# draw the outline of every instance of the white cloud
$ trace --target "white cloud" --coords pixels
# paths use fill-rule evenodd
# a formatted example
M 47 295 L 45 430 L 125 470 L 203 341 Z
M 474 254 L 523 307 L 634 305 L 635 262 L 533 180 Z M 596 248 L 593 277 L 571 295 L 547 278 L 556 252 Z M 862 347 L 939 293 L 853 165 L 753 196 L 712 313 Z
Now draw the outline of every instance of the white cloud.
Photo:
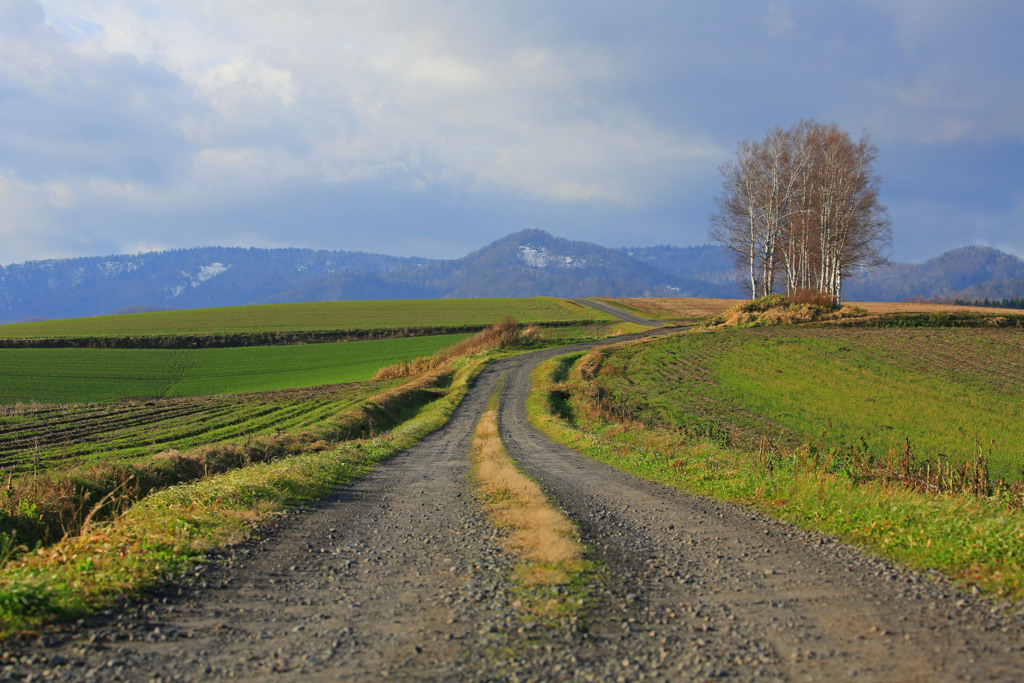
M 550 210 L 553 222 L 579 211 L 619 211 L 639 224 L 654 214 L 659 225 L 687 224 L 691 234 L 702 234 L 719 166 L 739 140 L 806 117 L 837 121 L 856 135 L 867 130 L 883 149 L 908 143 L 926 147 L 974 141 L 1024 140 L 1024 87 L 1013 20 L 1022 14 L 1005 3 L 908 2 L 814 3 L 761 0 L 747 13 L 723 4 L 520 0 L 469 4 L 435 0 L 219 0 L 41 0 L 6 0 L 0 14 L 0 173 L 23 197 L 18 222 L 47 222 L 71 235 L 89 215 L 93 232 L 66 244 L 171 244 L 197 234 L 214 241 L 287 244 L 292 235 L 257 213 L 234 232 L 216 232 L 240 208 L 303 191 L 332 192 L 371 185 L 382 197 L 456 203 L 493 196 Z M 157 233 L 157 215 L 189 216 L 191 232 Z M 438 222 L 459 219 L 464 210 L 452 207 Z M 928 194 L 927 178 L 919 178 L 917 193 Z M 23 254 L 33 237 L 18 238 Z M 15 238 L 3 232 L 1 250 Z M 381 250 L 395 242 L 382 234 Z
M 225 118 L 232 119 L 245 115 L 251 106 L 259 106 L 263 100 L 271 100 L 289 108 L 295 103 L 296 91 L 290 71 L 273 67 L 244 57 L 235 57 L 208 70 L 200 78 L 198 82 L 205 95 L 209 98 L 215 107 Z
M 410 78 L 418 84 L 430 87 L 453 88 L 457 89 L 474 88 L 484 84 L 485 80 L 482 70 L 471 65 L 466 64 L 450 56 L 444 57 L 417 59 L 412 62 L 409 71 Z
M 4 209 L 0 213 L 0 232 L 7 241 L 13 238 L 27 227 L 38 230 L 39 226 L 35 224 L 35 219 L 39 219 L 38 208 L 42 205 L 46 205 L 44 199 L 35 187 L 8 174 L 0 173 L 0 205 Z
M 796 25 L 789 10 L 788 6 L 782 3 L 773 1 L 769 4 L 765 21 L 765 25 L 769 36 L 776 38 L 787 38 L 791 37 Z
M 622 77 L 597 47 L 577 44 L 538 45 L 529 34 L 519 36 L 470 12 L 452 21 L 439 3 L 307 3 L 297 6 L 266 3 L 120 3 L 47 1 L 54 25 L 99 25 L 103 31 L 75 37 L 83 54 L 126 52 L 173 72 L 196 91 L 220 117 L 184 116 L 180 126 L 194 144 L 192 169 L 199 173 L 218 165 L 227 167 L 229 177 L 286 180 L 298 177 L 330 183 L 407 173 L 405 181 L 423 187 L 439 181 L 467 188 L 482 184 L 542 199 L 625 204 L 641 202 L 653 184 L 634 180 L 663 174 L 664 150 L 678 150 L 686 145 L 671 130 L 659 130 L 627 105 L 596 101 L 574 106 L 588 86 Z M 631 120 L 633 132 L 592 119 L 593 104 L 611 110 L 609 118 Z M 404 161 L 415 154 L 430 161 L 430 169 Z

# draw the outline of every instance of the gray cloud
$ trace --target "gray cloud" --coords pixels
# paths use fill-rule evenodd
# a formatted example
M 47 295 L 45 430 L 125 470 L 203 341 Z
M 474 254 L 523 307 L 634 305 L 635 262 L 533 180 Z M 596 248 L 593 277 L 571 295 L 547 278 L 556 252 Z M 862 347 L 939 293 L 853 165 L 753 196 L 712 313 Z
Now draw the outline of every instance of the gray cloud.
M 885 199 L 892 204 L 898 259 L 917 259 L 973 240 L 1023 252 L 1018 156 L 1024 134 L 1024 83 L 1017 34 L 1024 10 L 1002 2 L 819 3 L 773 0 L 731 3 L 522 1 L 454 4 L 440 0 L 380 0 L 373 2 L 234 0 L 119 3 L 112 0 L 9 0 L 0 9 L 0 193 L 8 211 L 0 220 L 0 259 L 7 261 L 51 255 L 55 239 L 64 254 L 201 243 L 301 244 L 325 247 L 456 255 L 512 229 L 531 226 L 610 244 L 701 243 L 718 182 L 716 169 L 740 140 L 807 117 L 836 122 L 856 135 L 868 131 L 880 146 Z

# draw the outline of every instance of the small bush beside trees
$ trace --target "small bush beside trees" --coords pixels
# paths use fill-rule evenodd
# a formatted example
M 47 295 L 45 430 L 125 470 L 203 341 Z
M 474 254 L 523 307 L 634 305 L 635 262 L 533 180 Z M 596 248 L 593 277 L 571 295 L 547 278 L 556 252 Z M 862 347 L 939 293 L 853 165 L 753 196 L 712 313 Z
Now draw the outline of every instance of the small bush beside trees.
M 702 324 L 706 327 L 734 326 L 741 327 L 750 327 L 836 320 L 865 316 L 867 312 L 858 307 L 850 305 L 839 305 L 831 296 L 808 290 L 798 290 L 792 298 L 776 293 L 766 295 L 759 298 L 737 304 L 720 315 L 707 320 Z

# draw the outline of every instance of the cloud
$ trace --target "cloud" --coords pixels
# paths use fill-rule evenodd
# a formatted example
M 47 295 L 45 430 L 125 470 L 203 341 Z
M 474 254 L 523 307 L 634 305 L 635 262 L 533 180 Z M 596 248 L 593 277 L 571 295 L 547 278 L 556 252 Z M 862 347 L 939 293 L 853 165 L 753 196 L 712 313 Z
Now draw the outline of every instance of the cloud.
M 768 7 L 765 22 L 766 29 L 769 36 L 777 38 L 787 38 L 792 36 L 796 24 L 791 15 L 788 6 L 778 2 L 771 2 Z
M 45 15 L 41 6 L 35 0 L 12 0 L 0 5 L 0 35 L 7 39 L 19 37 L 38 32 L 42 26 Z
M 39 182 L 91 177 L 153 179 L 170 174 L 181 159 L 185 140 L 179 127 L 182 118 L 203 105 L 192 99 L 178 78 L 160 66 L 142 64 L 131 55 L 106 54 L 93 58 L 76 54 L 57 33 L 42 23 L 41 13 L 31 11 L 35 3 L 16 2 L 22 30 L 0 42 L 0 90 L 3 94 L 3 105 L 0 109 L 0 163 L 26 181 Z
M 328 229 L 328 208 L 344 216 L 346 203 L 376 226 L 360 248 L 389 251 L 398 243 L 419 243 L 424 222 L 436 223 L 435 234 L 468 235 L 485 242 L 507 227 L 542 227 L 585 239 L 588 224 L 614 241 L 613 225 L 594 218 L 605 214 L 626 227 L 619 240 L 686 243 L 703 242 L 718 169 L 740 140 L 811 117 L 872 135 L 885 159 L 901 156 L 887 176 L 901 205 L 938 202 L 944 163 L 984 170 L 980 149 L 1024 139 L 1024 86 L 1015 33 L 1024 12 L 1007 3 L 900 2 L 818 3 L 754 0 L 742 12 L 730 4 L 523 0 L 471 3 L 425 0 L 332 1 L 206 0 L 8 0 L 0 9 L 0 174 L 21 196 L 18 222 L 49 225 L 75 248 L 94 249 L 147 243 L 183 247 L 192 239 L 286 245 L 302 221 L 305 243 L 344 246 Z M 998 224 L 1009 192 L 999 184 L 998 200 L 978 189 L 948 215 L 982 214 L 986 225 Z M 910 210 L 899 216 L 909 244 L 927 244 L 925 222 Z M 30 254 L 33 237 L 19 237 L 10 253 Z M 9 232 L 0 234 L 0 250 L 15 244 Z M 359 196 L 391 205 L 378 211 Z
M 245 148 L 250 169 L 274 177 L 304 177 L 330 183 L 399 173 L 401 185 L 451 184 L 463 189 L 495 185 L 513 193 L 560 202 L 637 203 L 652 183 L 634 181 L 664 174 L 664 149 L 673 157 L 688 146 L 672 130 L 655 127 L 637 111 L 595 98 L 591 91 L 622 77 L 600 46 L 586 43 L 538 44 L 534 37 L 471 10 L 453 18 L 442 3 L 397 2 L 337 7 L 336 3 L 309 3 L 292 11 L 267 3 L 223 3 L 212 7 L 183 1 L 174 17 L 160 3 L 82 5 L 54 2 L 48 5 L 63 16 L 62 24 L 102 25 L 104 31 L 82 40 L 81 52 L 131 53 L 144 62 L 159 64 L 189 86 L 217 116 L 194 114 L 183 126 L 196 161 L 191 168 L 205 168 L 209 158 L 225 156 L 225 141 L 237 151 Z M 594 109 L 610 110 L 608 118 L 625 120 L 644 137 L 622 132 L 622 122 L 594 120 Z M 293 152 L 292 162 L 307 161 L 305 170 L 290 162 L 285 175 L 279 169 L 281 147 Z

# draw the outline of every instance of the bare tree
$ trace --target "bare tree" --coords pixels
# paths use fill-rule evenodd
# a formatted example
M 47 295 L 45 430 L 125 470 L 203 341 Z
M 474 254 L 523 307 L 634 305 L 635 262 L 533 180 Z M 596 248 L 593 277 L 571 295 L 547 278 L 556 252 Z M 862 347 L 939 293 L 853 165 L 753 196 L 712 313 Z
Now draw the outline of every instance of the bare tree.
M 800 180 L 807 166 L 807 156 L 804 148 L 797 144 L 794 131 L 786 131 L 775 127 L 767 136 L 763 142 L 757 145 L 759 152 L 757 171 L 762 179 L 759 185 L 761 193 L 760 200 L 761 239 L 762 293 L 767 294 L 773 291 L 775 274 L 777 270 L 777 255 L 780 248 L 780 239 L 799 207 L 797 200 Z
M 732 252 L 744 273 L 752 299 L 774 291 L 776 271 L 785 269 L 785 285 L 789 294 L 801 289 L 814 289 L 839 301 L 844 276 L 853 268 L 874 266 L 884 262 L 884 253 L 890 243 L 891 229 L 887 211 L 878 201 L 879 178 L 872 168 L 878 152 L 866 134 L 858 143 L 834 124 L 827 125 L 805 120 L 788 130 L 773 128 L 762 142 L 745 140 L 737 147 L 737 159 L 722 166 L 723 192 L 716 200 L 717 211 L 712 215 L 710 237 Z
M 757 185 L 759 179 L 756 167 L 756 145 L 749 140 L 745 140 L 737 146 L 736 159 L 721 165 L 720 172 L 722 179 L 722 194 L 716 198 L 717 211 L 711 215 L 710 239 L 720 243 L 732 254 L 738 269 L 745 274 L 745 285 L 754 299 L 760 295 L 759 285 L 761 281 L 759 254 L 763 252 L 761 248 L 759 191 Z

